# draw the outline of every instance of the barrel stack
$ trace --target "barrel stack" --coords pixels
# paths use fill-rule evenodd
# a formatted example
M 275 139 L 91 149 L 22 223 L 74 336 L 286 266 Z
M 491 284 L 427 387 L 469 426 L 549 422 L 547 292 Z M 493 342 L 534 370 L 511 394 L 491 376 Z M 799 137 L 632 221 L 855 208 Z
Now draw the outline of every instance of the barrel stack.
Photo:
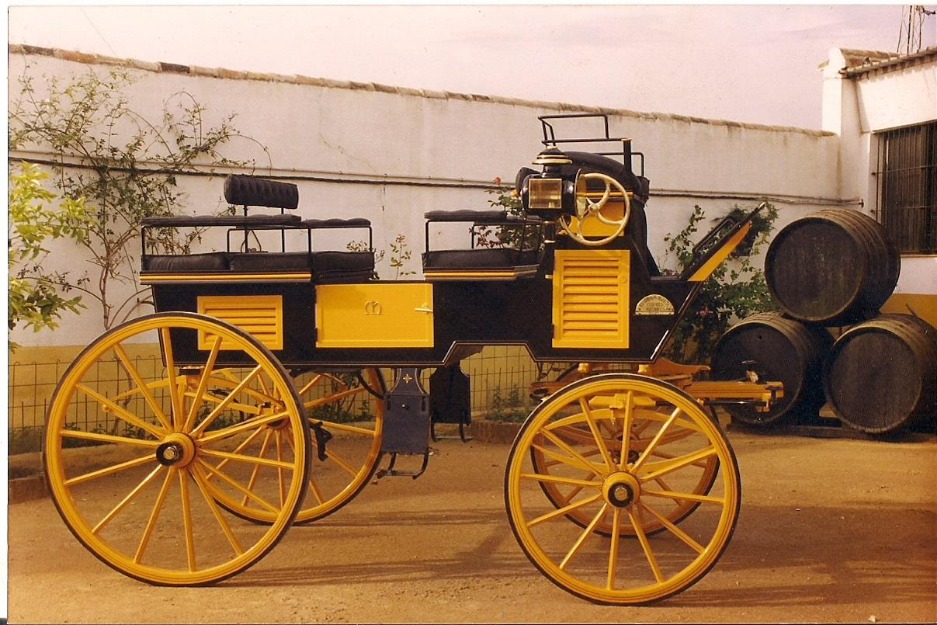
M 729 409 L 734 418 L 746 424 L 763 426 L 790 421 L 815 422 L 824 403 L 844 425 L 868 434 L 884 434 L 935 419 L 937 408 L 937 330 L 912 314 L 882 314 L 880 309 L 893 292 L 900 273 L 900 255 L 878 221 L 854 210 L 827 209 L 794 221 L 776 234 L 765 256 L 765 278 L 769 292 L 781 312 L 755 314 L 732 327 L 716 342 L 711 368 L 716 379 L 735 379 L 752 367 L 766 378 L 784 382 L 785 398 L 769 413 L 759 413 L 742 406 Z

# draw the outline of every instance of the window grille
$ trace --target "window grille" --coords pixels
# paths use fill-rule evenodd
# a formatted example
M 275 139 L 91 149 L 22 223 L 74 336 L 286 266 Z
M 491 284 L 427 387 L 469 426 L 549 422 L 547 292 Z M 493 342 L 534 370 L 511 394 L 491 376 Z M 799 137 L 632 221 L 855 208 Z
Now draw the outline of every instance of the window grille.
M 937 254 L 937 121 L 878 133 L 877 177 L 879 218 L 890 237 L 902 254 Z

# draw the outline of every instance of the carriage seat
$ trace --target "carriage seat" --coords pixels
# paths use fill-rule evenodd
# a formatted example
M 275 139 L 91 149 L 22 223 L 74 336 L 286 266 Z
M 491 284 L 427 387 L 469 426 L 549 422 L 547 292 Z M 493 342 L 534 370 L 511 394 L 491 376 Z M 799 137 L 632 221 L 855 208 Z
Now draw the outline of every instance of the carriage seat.
M 370 221 L 364 218 L 330 218 L 328 219 L 309 219 L 301 221 L 297 226 L 309 233 L 308 251 L 298 252 L 233 252 L 228 255 L 231 270 L 237 272 L 298 272 L 311 271 L 313 282 L 324 283 L 357 282 L 370 280 L 373 276 L 375 268 L 374 254 L 371 250 Z M 368 251 L 312 251 L 312 231 L 319 229 L 339 229 L 342 228 L 365 228 L 369 230 Z
M 353 252 L 323 251 L 319 252 L 252 252 L 227 254 L 231 271 L 240 273 L 291 272 L 311 272 L 313 282 L 324 283 L 360 282 L 370 280 L 374 273 L 374 256 L 372 252 Z
M 536 275 L 542 255 L 540 245 L 541 219 L 514 217 L 505 211 L 456 210 L 452 211 L 430 211 L 426 213 L 426 250 L 422 256 L 423 271 L 427 280 L 512 280 Z M 538 236 L 535 247 L 528 244 L 518 247 L 474 247 L 467 249 L 430 250 L 429 239 L 430 223 L 471 222 L 473 240 L 478 233 L 477 227 L 520 228 L 519 238 L 527 242 L 529 232 L 536 232 Z
M 304 219 L 294 214 L 285 214 L 283 210 L 295 210 L 298 206 L 298 185 L 244 175 L 231 175 L 225 179 L 224 198 L 230 204 L 243 206 L 243 215 L 208 215 L 152 217 L 143 219 L 144 252 L 142 259 L 142 271 L 152 274 L 204 274 L 202 279 L 212 279 L 213 274 L 223 273 L 246 274 L 248 279 L 302 280 L 311 278 L 314 282 L 346 282 L 367 281 L 374 276 L 374 259 L 370 221 L 363 218 L 339 219 Z M 199 254 L 162 255 L 146 254 L 146 233 L 148 229 L 173 228 L 205 228 L 210 227 L 228 227 L 228 251 Z M 313 251 L 313 231 L 338 228 L 368 229 L 367 251 Z M 230 235 L 243 231 L 246 249 L 248 233 L 254 230 L 281 230 L 283 234 L 278 251 L 232 251 Z M 293 241 L 304 232 L 306 236 L 305 251 L 288 251 L 286 231 Z M 246 214 L 249 207 L 280 208 L 280 214 Z M 213 276 L 226 281 L 231 277 Z
M 303 220 L 297 215 L 252 215 L 248 216 L 197 216 L 148 218 L 144 220 L 144 227 L 188 227 L 225 226 L 235 229 L 252 229 L 283 228 L 308 232 L 308 249 L 304 251 L 238 252 L 234 251 L 179 255 L 143 255 L 142 270 L 147 273 L 206 274 L 225 272 L 252 274 L 281 273 L 311 274 L 313 282 L 331 283 L 368 281 L 374 276 L 375 263 L 370 238 L 370 221 L 363 218 L 339 219 L 313 219 Z M 332 228 L 367 228 L 369 232 L 368 251 L 312 251 L 312 230 Z

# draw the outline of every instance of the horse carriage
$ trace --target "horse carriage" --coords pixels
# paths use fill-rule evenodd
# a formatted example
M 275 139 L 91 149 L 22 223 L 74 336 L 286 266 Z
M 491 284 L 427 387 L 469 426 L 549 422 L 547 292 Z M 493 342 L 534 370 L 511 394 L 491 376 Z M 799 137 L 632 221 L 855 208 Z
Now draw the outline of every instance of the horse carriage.
M 751 375 L 739 381 L 698 380 L 702 367 L 674 364 L 659 356 L 704 280 L 745 239 L 753 213 L 740 222 L 724 220 L 696 247 L 694 262 L 679 275 L 662 275 L 647 248 L 645 207 L 650 193 L 642 155 L 632 152 L 630 140 L 611 138 L 604 115 L 542 116 L 543 148 L 534 162 L 540 169 L 521 168 L 515 184 L 523 211 L 433 211 L 427 214 L 422 280 L 377 280 L 368 219 L 305 219 L 293 214 L 299 203 L 295 184 L 235 175 L 225 181 L 225 198 L 243 214 L 149 218 L 143 223 L 141 283 L 150 287 L 156 312 L 111 329 L 85 348 L 62 377 L 49 409 L 44 448 L 46 474 L 55 506 L 76 538 L 104 563 L 126 575 L 155 585 L 196 586 L 216 583 L 242 572 L 266 555 L 294 524 L 309 523 L 338 511 L 376 477 L 417 476 L 426 470 L 437 423 L 468 425 L 471 413 L 468 380 L 459 363 L 489 345 L 524 345 L 535 361 L 581 363 L 535 389 L 539 403 L 520 428 L 505 465 L 504 500 L 510 526 L 523 553 L 550 581 L 572 594 L 597 603 L 631 605 L 658 601 L 689 588 L 713 567 L 730 542 L 742 500 L 737 460 L 712 407 L 737 402 L 767 411 L 783 392 L 780 386 Z M 154 248 L 154 235 L 183 229 L 221 232 L 225 250 L 175 255 Z M 591 116 L 604 123 L 604 137 L 559 138 L 553 128 L 558 119 Z M 367 234 L 368 244 L 321 251 L 314 240 Z M 450 226 L 472 239 L 456 249 L 436 242 Z M 592 152 L 569 150 L 567 144 L 592 146 Z M 153 353 L 153 372 L 139 364 Z

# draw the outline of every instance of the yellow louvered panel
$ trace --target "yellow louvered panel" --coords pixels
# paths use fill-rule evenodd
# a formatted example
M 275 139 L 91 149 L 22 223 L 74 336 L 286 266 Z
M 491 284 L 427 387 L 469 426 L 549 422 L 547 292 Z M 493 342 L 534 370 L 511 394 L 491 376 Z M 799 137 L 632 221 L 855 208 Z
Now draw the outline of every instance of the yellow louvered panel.
M 627 348 L 629 344 L 629 280 L 630 258 L 628 250 L 560 250 L 556 252 L 553 293 L 554 348 Z
M 227 322 L 249 333 L 269 349 L 276 350 L 283 350 L 283 308 L 282 295 L 261 295 L 259 296 L 199 296 L 197 304 L 199 313 Z M 200 329 L 198 339 L 199 349 L 210 349 L 211 343 L 207 334 Z M 221 349 L 233 349 L 233 345 L 222 342 Z

